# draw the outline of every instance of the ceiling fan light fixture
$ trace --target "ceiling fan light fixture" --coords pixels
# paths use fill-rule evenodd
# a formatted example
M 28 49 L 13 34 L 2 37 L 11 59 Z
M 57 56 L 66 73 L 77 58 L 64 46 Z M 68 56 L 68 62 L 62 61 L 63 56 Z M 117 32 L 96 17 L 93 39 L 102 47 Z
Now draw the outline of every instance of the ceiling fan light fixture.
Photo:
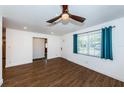
M 69 19 L 69 15 L 66 13 L 62 14 L 62 18 L 61 16 L 62 20 L 64 20 L 65 21 Z
M 63 21 L 61 22 L 68 22 L 70 18 L 71 19 L 72 19 L 79 22 L 83 23 L 85 20 L 85 18 L 83 17 L 79 17 L 81 16 L 74 15 L 70 13 L 69 14 L 68 5 L 62 5 L 62 12 L 59 16 L 55 16 L 57 17 L 51 19 L 46 22 L 51 23 L 53 23 L 59 20 L 59 19 Z

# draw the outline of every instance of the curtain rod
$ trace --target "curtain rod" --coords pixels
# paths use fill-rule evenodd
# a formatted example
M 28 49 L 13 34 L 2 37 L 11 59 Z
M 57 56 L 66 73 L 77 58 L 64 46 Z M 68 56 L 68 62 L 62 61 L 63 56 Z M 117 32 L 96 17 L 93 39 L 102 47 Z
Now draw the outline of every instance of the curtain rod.
M 92 32 L 96 32 L 101 30 L 103 29 L 95 29 L 97 30 L 86 31 L 88 32 L 78 33 L 79 34 L 83 34 Z M 112 26 L 112 28 L 115 28 L 117 26 Z

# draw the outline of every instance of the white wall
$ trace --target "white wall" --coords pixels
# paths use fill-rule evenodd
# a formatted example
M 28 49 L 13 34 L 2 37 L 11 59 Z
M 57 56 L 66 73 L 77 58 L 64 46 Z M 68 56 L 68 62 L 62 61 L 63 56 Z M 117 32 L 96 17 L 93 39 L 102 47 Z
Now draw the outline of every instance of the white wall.
M 124 18 L 119 18 L 121 19 L 118 19 L 108 22 L 85 29 L 68 34 L 63 36 L 62 38 L 64 41 L 62 45 L 63 46 L 62 57 L 63 57 L 73 62 L 81 65 L 96 71 L 104 74 L 119 80 L 124 81 Z M 77 54 L 73 54 L 73 35 L 74 33 L 78 33 L 85 32 L 97 29 L 107 26 L 111 26 L 110 25 L 114 26 L 114 25 L 117 27 L 113 29 L 113 51 L 114 59 L 113 61 L 107 60 L 103 60 L 99 58 L 93 57 Z
M 28 63 L 31 63 L 33 58 L 32 43 L 33 43 L 32 38 L 32 37 L 36 37 L 47 38 L 48 40 L 48 59 L 57 57 L 61 57 L 61 51 L 60 49 L 62 44 L 63 51 L 62 52 L 62 57 L 63 57 L 71 61 L 86 67 L 91 69 L 109 76 L 119 80 L 124 81 L 124 18 L 119 18 L 121 19 L 118 19 L 108 22 L 85 29 L 72 33 L 62 36 L 63 41 L 61 45 L 61 38 L 57 36 L 41 34 L 40 33 L 36 33 L 23 31 L 12 29 L 7 28 L 6 32 L 7 36 L 6 37 L 7 42 L 6 46 L 7 48 L 7 57 L 6 61 L 7 63 L 7 67 L 12 66 Z M 107 26 L 111 26 L 109 25 L 114 25 L 117 27 L 113 29 L 113 52 L 114 60 L 112 61 L 108 60 L 104 60 L 99 58 L 81 55 L 79 54 L 73 54 L 73 34 L 75 33 L 86 32 L 92 30 L 98 29 Z
M 0 85 L 1 85 L 3 81 L 2 78 L 2 17 L 0 15 Z
M 33 37 L 47 38 L 48 40 L 48 59 L 55 58 L 55 57 L 59 57 L 61 56 L 61 52 L 60 48 L 61 46 L 60 41 L 61 41 L 60 37 L 52 35 L 47 35 L 39 33 L 36 33 L 23 31 L 7 28 L 6 31 L 6 43 L 7 41 L 6 46 L 6 66 L 8 67 L 22 64 L 31 63 L 33 58 Z
M 39 38 L 33 38 L 33 59 L 41 58 L 45 57 L 45 39 Z

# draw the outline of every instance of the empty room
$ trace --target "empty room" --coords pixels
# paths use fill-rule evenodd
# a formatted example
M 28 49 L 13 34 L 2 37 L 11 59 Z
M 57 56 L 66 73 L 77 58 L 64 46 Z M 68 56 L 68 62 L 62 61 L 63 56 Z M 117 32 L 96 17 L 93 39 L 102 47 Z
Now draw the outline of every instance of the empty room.
M 3 87 L 123 87 L 124 85 L 124 5 L 66 5 L 62 5 L 0 5 L 0 86 Z

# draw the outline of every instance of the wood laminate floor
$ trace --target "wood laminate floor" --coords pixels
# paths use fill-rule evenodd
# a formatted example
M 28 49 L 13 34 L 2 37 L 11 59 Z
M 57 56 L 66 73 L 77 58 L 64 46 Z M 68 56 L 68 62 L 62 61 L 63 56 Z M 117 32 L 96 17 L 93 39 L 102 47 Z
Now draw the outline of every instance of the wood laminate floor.
M 68 61 L 64 59 L 60 58 L 55 58 L 57 59 L 53 59 L 49 60 L 47 64 L 44 61 L 38 60 L 32 63 L 18 66 L 12 67 L 6 69 L 5 80 L 2 86 L 5 87 L 48 87 L 46 86 L 53 87 L 90 87 L 117 87 L 124 86 L 124 83 L 120 81 L 113 79 L 109 77 L 96 72 L 88 69 L 84 67 Z

